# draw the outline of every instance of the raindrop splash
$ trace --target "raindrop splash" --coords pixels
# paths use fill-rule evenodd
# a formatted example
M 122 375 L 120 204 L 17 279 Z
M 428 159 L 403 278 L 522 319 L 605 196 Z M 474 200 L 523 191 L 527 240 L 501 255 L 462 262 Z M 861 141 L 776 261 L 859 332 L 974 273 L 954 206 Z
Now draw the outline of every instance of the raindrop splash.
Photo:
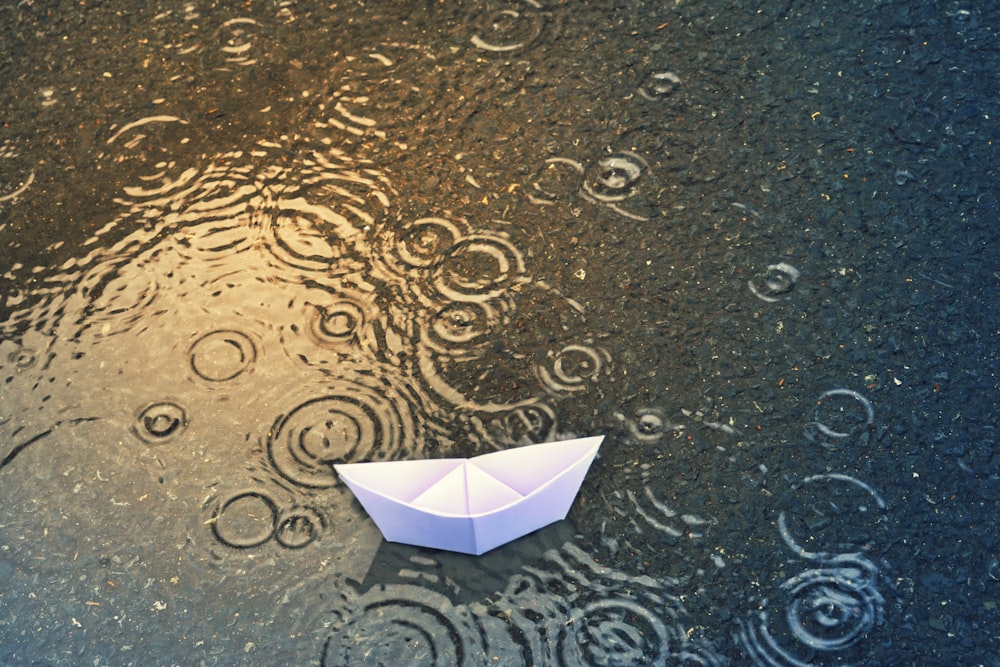
M 269 460 L 284 478 L 300 486 L 310 488 L 329 488 L 339 483 L 333 465 L 340 463 L 403 458 L 419 455 L 425 445 L 417 439 L 417 427 L 410 409 L 410 403 L 386 382 L 367 384 L 359 377 L 331 379 L 325 393 L 303 401 L 279 418 L 271 429 L 266 444 Z
M 281 546 L 291 549 L 301 549 L 314 542 L 320 536 L 327 522 L 321 513 L 313 507 L 296 507 L 281 511 L 276 521 L 275 539 Z
M 597 382 L 601 376 L 607 373 L 607 366 L 610 361 L 610 355 L 605 351 L 588 344 L 568 344 L 557 352 L 549 351 L 545 363 L 538 366 L 537 371 L 540 380 L 546 389 L 556 394 L 570 394 L 587 390 L 590 383 Z
M 225 21 L 219 29 L 218 36 L 220 47 L 225 63 L 243 67 L 254 65 L 257 61 L 253 54 L 255 42 L 259 41 L 260 26 L 256 20 L 249 18 L 236 18 Z
M 174 402 L 162 401 L 150 405 L 141 410 L 137 416 L 133 431 L 139 438 L 151 444 L 158 444 L 165 443 L 181 433 L 186 427 L 188 423 L 184 409 Z
M 637 91 L 640 96 L 651 101 L 658 101 L 667 98 L 677 90 L 681 84 L 681 79 L 677 74 L 671 71 L 652 72 L 641 85 Z
M 747 282 L 751 292 L 758 298 L 766 302 L 772 303 L 788 297 L 794 288 L 800 276 L 800 272 L 794 267 L 786 263 L 780 263 L 769 265 L 766 272 L 753 278 Z
M 600 158 L 587 173 L 587 177 L 584 181 L 583 190 L 585 195 L 597 201 L 608 203 L 621 201 L 633 195 L 636 187 L 643 173 L 648 167 L 646 161 L 638 155 L 630 152 L 624 152 Z

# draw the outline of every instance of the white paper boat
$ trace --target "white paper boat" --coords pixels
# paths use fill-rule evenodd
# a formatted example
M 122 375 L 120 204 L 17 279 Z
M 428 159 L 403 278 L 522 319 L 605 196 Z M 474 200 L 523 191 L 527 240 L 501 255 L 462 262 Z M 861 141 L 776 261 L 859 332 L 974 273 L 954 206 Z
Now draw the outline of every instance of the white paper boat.
M 591 437 L 519 447 L 466 459 L 432 459 L 335 465 L 336 472 L 352 491 L 389 541 L 479 555 L 547 525 L 565 518 L 604 437 Z

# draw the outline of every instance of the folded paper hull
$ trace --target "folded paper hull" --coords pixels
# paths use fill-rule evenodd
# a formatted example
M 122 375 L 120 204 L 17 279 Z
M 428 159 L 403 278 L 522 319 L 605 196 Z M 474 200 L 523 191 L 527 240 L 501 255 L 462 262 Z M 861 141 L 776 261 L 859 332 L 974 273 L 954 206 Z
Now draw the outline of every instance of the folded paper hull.
M 467 459 L 438 459 L 336 465 L 337 473 L 352 491 L 389 541 L 479 555 L 552 523 L 565 518 L 604 437 L 593 437 L 521 447 Z

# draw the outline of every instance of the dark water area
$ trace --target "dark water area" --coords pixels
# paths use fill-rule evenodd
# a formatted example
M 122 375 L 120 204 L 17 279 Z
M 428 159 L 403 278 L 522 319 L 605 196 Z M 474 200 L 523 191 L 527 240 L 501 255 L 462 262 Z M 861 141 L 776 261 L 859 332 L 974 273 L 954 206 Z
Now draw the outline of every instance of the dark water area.
M 0 664 L 21 665 L 940 665 L 1000 665 L 1000 450 L 998 446 L 998 157 L 1000 9 L 984 2 L 677 0 L 658 2 L 54 2 L 6 0 L 0 9 Z M 479 557 L 388 543 L 333 471 L 334 463 L 470 456 L 534 443 L 600 434 L 607 436 L 567 519 Z

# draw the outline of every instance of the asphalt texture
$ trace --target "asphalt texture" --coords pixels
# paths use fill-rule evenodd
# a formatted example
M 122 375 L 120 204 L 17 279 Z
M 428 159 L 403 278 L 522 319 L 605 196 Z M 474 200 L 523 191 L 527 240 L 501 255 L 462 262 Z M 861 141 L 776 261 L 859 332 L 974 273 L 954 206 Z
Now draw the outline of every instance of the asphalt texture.
M 19 665 L 880 665 L 1000 665 L 1000 544 L 998 540 L 998 159 L 1000 8 L 973 2 L 678 0 L 659 2 L 150 2 L 124 9 L 120 3 L 21 1 L 0 4 L 0 664 Z M 477 558 L 388 542 L 334 472 L 335 463 L 471 456 L 534 443 L 600 434 L 607 436 L 567 518 Z

